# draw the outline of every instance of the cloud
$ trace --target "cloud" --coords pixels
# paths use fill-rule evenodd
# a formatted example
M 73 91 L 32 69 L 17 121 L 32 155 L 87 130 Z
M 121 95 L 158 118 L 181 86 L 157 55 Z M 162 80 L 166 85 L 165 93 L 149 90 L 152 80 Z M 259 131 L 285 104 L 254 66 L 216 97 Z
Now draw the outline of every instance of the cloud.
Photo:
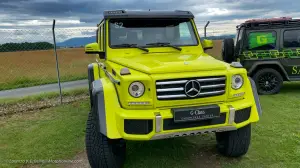
M 11 28 L 13 29 L 0 29 L 0 44 L 4 43 L 8 43 L 12 42 L 13 43 L 30 42 L 34 42 L 43 41 L 51 43 L 53 43 L 53 36 L 52 31 L 50 28 L 46 29 L 45 28 L 39 29 L 31 29 L 33 28 L 25 29 L 26 28 L 19 29 L 15 29 Z M 56 42 L 61 42 L 71 38 L 78 37 L 86 37 L 95 36 L 96 27 L 70 27 L 68 28 L 59 28 L 55 30 L 56 38 Z
M 49 26 L 53 25 L 53 21 L 49 20 L 39 20 L 35 19 L 33 20 L 28 20 L 12 22 L 11 23 L 7 22 L 1 22 L 0 25 L 2 27 L 7 27 L 20 26 L 24 27 L 29 26 L 29 27 L 36 26 Z M 62 25 L 78 25 L 82 23 L 80 20 L 59 20 L 55 22 L 57 23 L 55 24 Z
M 104 10 L 124 9 L 133 10 L 186 10 L 192 11 L 196 17 L 195 20 L 201 36 L 203 33 L 203 27 L 208 20 L 212 21 L 208 28 L 208 34 L 213 35 L 235 33 L 235 26 L 243 22 L 248 19 L 257 18 L 264 18 L 286 16 L 300 18 L 300 13 L 298 9 L 300 5 L 300 1 L 290 0 L 227 0 L 164 0 L 87 0 L 0 0 L 0 4 L 1 8 L 0 13 L 0 43 L 8 39 L 13 40 L 13 38 L 20 40 L 27 38 L 38 40 L 45 40 L 45 34 L 50 35 L 46 39 L 51 39 L 51 26 L 54 18 L 56 21 L 56 27 L 62 30 L 57 30 L 58 33 L 65 31 L 57 40 L 63 40 L 70 37 L 85 36 L 89 36 L 93 34 L 96 24 L 100 22 L 102 18 L 102 14 Z M 10 33 L 3 33 L 3 29 L 10 31 L 13 29 L 21 29 L 28 32 L 42 32 L 40 36 L 30 37 L 30 33 L 26 36 L 21 35 L 10 37 Z
M 207 14 L 205 14 L 211 16 L 220 15 L 226 15 L 230 13 L 231 12 L 227 9 L 213 8 L 208 8 L 207 10 Z

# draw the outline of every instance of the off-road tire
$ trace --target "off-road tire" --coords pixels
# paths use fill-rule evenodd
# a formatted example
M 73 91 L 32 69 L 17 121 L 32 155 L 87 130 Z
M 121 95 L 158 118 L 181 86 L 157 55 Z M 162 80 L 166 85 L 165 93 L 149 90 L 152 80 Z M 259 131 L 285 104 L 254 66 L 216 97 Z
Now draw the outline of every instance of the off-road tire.
M 251 126 L 250 124 L 237 130 L 225 132 L 218 132 L 216 133 L 217 147 L 218 151 L 223 155 L 229 157 L 239 157 L 245 155 L 247 152 L 250 144 L 251 136 Z
M 126 144 L 124 140 L 117 139 L 117 140 L 107 138 L 107 137 L 99 132 L 98 126 L 96 120 L 96 115 L 91 112 L 90 111 L 89 116 L 87 121 L 86 132 L 86 151 L 89 163 L 91 167 L 92 168 L 122 168 L 124 164 L 126 152 Z
M 234 55 L 234 40 L 230 38 L 226 39 L 225 38 L 222 42 L 222 57 L 223 61 L 228 62 L 226 63 L 230 63 L 234 61 L 235 60 Z
M 271 68 L 265 68 L 257 71 L 253 76 L 253 80 L 254 80 L 257 87 L 257 90 L 258 94 L 263 95 L 270 95 L 279 93 L 280 90 L 283 84 L 283 78 L 281 74 L 276 70 Z M 274 78 L 272 81 L 276 80 L 276 84 L 274 84 L 274 88 L 271 90 L 265 90 L 262 85 L 262 78 L 264 78 L 264 75 L 266 79 L 269 75 L 269 77 Z

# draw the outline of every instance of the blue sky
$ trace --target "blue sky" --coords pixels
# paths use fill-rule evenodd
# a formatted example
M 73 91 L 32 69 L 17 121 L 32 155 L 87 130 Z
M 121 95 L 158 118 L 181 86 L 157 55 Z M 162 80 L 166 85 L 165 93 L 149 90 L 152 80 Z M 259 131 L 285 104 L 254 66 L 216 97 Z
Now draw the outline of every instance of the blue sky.
M 135 10 L 151 9 L 152 10 L 188 10 L 193 12 L 196 18 L 195 19 L 201 35 L 203 32 L 203 26 L 207 20 L 213 21 L 212 22 L 209 28 L 209 33 L 212 35 L 226 34 L 235 32 L 235 26 L 240 23 L 248 19 L 255 18 L 266 18 L 273 17 L 288 16 L 296 18 L 300 18 L 300 13 L 299 9 L 300 5 L 300 0 L 184 0 L 99 0 L 0 0 L 0 29 L 13 29 L 20 28 L 34 30 L 42 29 L 44 27 L 48 27 L 52 24 L 52 20 L 56 19 L 59 27 L 67 27 L 72 30 L 73 35 L 77 36 L 82 35 L 82 36 L 90 34 L 89 31 L 83 33 L 82 29 L 93 29 L 98 22 L 102 19 L 102 14 L 104 10 L 122 9 Z M 81 28 L 81 32 L 77 30 Z

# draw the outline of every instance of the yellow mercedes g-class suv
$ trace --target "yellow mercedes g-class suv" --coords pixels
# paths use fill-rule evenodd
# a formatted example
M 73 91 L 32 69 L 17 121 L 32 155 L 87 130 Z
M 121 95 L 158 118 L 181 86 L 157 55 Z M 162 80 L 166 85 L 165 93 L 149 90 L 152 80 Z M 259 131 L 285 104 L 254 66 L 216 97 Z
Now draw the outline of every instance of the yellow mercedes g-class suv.
M 92 168 L 109 168 L 122 167 L 125 161 L 126 141 L 131 140 L 153 140 L 195 135 L 206 133 L 215 133 L 218 151 L 226 156 L 238 157 L 244 155 L 247 151 L 250 143 L 251 133 L 251 123 L 257 122 L 262 112 L 255 84 L 240 63 L 236 62 L 229 64 L 219 60 L 205 53 L 206 49 L 214 47 L 212 41 L 206 39 L 201 41 L 194 20 L 194 15 L 188 11 L 133 11 L 117 10 L 115 11 L 105 11 L 103 20 L 97 25 L 96 42 L 85 45 L 85 53 L 96 55 L 96 62 L 88 65 L 88 74 L 91 108 L 87 122 L 86 135 L 86 149 L 89 162 Z

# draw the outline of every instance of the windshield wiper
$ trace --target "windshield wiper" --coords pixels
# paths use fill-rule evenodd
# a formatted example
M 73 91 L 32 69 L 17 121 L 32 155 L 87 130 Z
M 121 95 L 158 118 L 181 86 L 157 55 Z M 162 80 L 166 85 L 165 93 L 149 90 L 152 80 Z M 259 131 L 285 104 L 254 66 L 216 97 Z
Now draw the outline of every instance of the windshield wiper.
M 149 50 L 140 46 L 139 46 L 136 44 L 129 44 L 125 43 L 123 44 L 111 45 L 114 47 L 126 47 L 133 48 L 137 48 L 144 51 L 149 52 Z
M 182 50 L 182 48 L 169 44 L 171 43 L 165 42 L 159 42 L 155 43 L 149 43 L 145 45 L 159 46 L 164 46 L 171 47 L 180 51 Z

